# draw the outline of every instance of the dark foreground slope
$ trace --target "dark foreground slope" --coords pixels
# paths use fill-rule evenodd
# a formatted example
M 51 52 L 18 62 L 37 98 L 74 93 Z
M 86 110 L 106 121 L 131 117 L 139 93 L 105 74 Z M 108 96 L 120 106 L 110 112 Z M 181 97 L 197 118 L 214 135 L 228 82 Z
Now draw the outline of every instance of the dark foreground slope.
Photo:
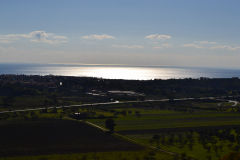
M 123 140 L 117 138 L 102 131 L 92 127 L 86 124 L 75 121 L 63 120 L 38 120 L 36 121 L 2 122 L 0 124 L 0 157 L 6 156 L 27 155 L 55 154 L 69 153 L 90 152 L 113 151 L 122 151 L 137 150 L 142 149 L 142 147 Z

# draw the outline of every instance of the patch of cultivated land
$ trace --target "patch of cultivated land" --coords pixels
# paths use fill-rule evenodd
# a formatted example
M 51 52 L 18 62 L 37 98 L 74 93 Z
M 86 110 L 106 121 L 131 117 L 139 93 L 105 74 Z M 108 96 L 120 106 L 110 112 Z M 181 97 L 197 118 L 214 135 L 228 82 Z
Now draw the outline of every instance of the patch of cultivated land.
M 131 143 L 124 140 L 119 139 L 98 129 L 92 127 L 82 122 L 67 120 L 56 120 L 51 119 L 46 120 L 10 121 L 0 121 L 0 157 L 10 156 L 29 155 L 56 154 L 70 153 L 89 152 L 97 152 L 118 151 L 122 151 L 139 150 L 143 149 L 142 147 Z
M 231 105 L 230 108 L 223 111 L 219 109 L 214 109 L 207 104 L 202 105 L 199 109 L 180 111 L 179 112 L 177 107 L 173 108 L 170 103 L 166 110 L 159 104 L 159 107 L 155 106 L 154 108 L 150 106 L 142 107 L 120 107 L 116 108 L 112 107 L 110 111 L 119 113 L 114 118 L 116 125 L 116 132 L 138 142 L 138 143 L 156 147 L 162 149 L 179 154 L 177 160 L 186 159 L 184 156 L 189 156 L 199 160 L 218 160 L 225 155 L 231 152 L 235 152 L 240 150 L 240 114 L 237 107 L 233 109 Z M 90 119 L 91 122 L 104 127 L 104 119 Z
M 155 113 L 151 114 L 144 114 L 142 111 L 141 116 L 138 117 L 134 115 L 119 116 L 119 117 L 114 119 L 117 125 L 116 127 L 116 131 L 137 130 L 148 130 L 164 128 L 174 128 L 191 127 L 212 126 L 217 126 L 236 125 L 240 125 L 240 114 L 238 113 L 232 113 L 212 112 L 192 113 L 176 112 L 159 114 Z M 104 120 L 97 120 L 95 119 L 90 121 L 101 126 L 104 126 Z

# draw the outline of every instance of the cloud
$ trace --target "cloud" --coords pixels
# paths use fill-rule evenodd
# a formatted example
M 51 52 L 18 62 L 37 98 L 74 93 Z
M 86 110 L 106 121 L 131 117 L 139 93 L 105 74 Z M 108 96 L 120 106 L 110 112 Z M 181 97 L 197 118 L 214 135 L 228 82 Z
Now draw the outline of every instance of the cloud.
M 1 38 L 0 36 L 0 43 L 11 43 L 11 41 L 5 38 Z
M 195 41 L 195 43 L 202 44 L 207 44 L 212 45 L 213 44 L 217 44 L 217 42 L 209 41 Z
M 173 46 L 171 44 L 167 43 L 163 43 L 163 44 L 156 46 L 152 47 L 155 49 L 160 49 L 167 48 L 171 48 Z
M 52 44 L 62 43 L 66 43 L 67 41 L 67 37 L 53 34 L 54 33 L 47 33 L 44 31 L 35 31 L 30 33 L 30 37 L 32 42 L 40 42 Z
M 194 43 L 190 43 L 188 44 L 184 44 L 183 47 L 196 48 L 201 49 L 199 48 L 204 48 L 204 47 Z
M 117 48 L 121 48 L 134 49 L 141 49 L 145 47 L 141 45 L 112 45 L 112 47 Z
M 214 50 L 215 49 L 220 49 L 218 50 L 223 49 L 233 51 L 240 50 L 240 46 L 223 45 L 220 45 L 216 42 L 206 41 L 195 41 L 194 43 L 184 44 L 183 47 L 189 47 L 201 49 L 205 48 L 206 49 L 210 49 Z
M 6 49 L 0 46 L 0 52 L 6 51 L 4 50 Z
M 115 39 L 115 37 L 110 35 L 104 34 L 99 35 L 95 34 L 91 34 L 93 35 L 88 35 L 82 36 L 83 39 L 96 40 L 113 39 Z
M 171 36 L 170 35 L 160 34 L 153 34 L 145 36 L 146 39 L 157 40 L 164 40 L 171 39 Z
M 0 43 L 11 43 L 20 40 L 24 39 L 28 39 L 32 42 L 45 43 L 52 44 L 67 43 L 68 41 L 67 37 L 53 34 L 54 33 L 48 33 L 44 31 L 34 31 L 27 34 L 14 34 L 0 35 Z
M 211 46 L 215 44 L 217 44 L 217 42 L 209 41 L 195 41 L 192 43 L 184 44 L 183 47 L 196 48 L 200 49 L 205 48 L 209 48 L 209 46 Z
M 228 45 L 216 45 L 218 46 L 213 46 L 209 48 L 212 49 L 224 49 L 233 51 L 240 50 L 240 46 L 235 46 L 235 47 Z
M 0 43 L 11 43 L 20 39 L 21 38 L 27 38 L 27 35 L 23 34 L 8 34 L 6 35 L 0 35 Z
M 11 53 L 12 53 L 20 51 L 15 48 L 11 46 L 7 47 L 6 46 L 4 47 L 0 46 L 0 54 L 10 55 L 8 54 Z

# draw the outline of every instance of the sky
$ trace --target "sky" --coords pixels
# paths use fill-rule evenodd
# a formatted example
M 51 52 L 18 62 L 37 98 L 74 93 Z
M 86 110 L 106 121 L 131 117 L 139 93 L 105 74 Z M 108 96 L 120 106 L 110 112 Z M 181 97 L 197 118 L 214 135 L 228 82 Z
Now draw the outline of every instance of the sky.
M 229 68 L 240 68 L 240 12 L 239 8 L 240 4 L 240 0 L 43 0 L 39 1 L 31 0 L 0 0 L 0 63 L 49 63 L 84 64 L 110 64 L 143 65 L 192 66 Z

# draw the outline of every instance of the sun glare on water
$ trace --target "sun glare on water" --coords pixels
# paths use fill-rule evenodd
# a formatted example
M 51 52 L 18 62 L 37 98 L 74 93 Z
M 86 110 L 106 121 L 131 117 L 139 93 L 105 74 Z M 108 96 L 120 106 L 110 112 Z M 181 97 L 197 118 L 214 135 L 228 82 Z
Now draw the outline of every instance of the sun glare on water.
M 191 77 L 188 74 L 178 69 L 168 68 L 164 68 L 144 67 L 105 67 L 107 66 L 101 67 L 90 67 L 83 66 L 79 67 L 49 67 L 44 69 L 42 68 L 38 70 L 43 70 L 47 72 L 41 74 L 45 75 L 50 74 L 56 75 L 71 76 L 88 77 L 92 77 L 108 79 L 115 79 L 136 80 L 142 80 L 161 79 L 180 78 L 187 77 Z
M 140 68 L 142 69 L 137 68 L 119 67 L 110 68 L 106 67 L 102 68 L 96 67 L 87 67 L 85 68 L 76 68 L 72 70 L 70 74 L 76 76 L 96 77 L 104 78 L 109 79 L 127 79 L 131 80 L 135 79 L 144 80 L 151 79 L 155 76 L 153 76 L 153 72 L 151 70 Z
M 213 78 L 226 77 L 231 77 L 240 75 L 240 72 L 232 71 L 231 72 L 223 70 L 209 69 L 208 70 L 204 69 L 191 68 L 163 67 L 126 67 L 112 66 L 44 66 L 40 67 L 28 67 L 12 70 L 11 74 L 18 74 L 37 75 L 35 74 L 42 75 L 50 75 L 48 74 L 54 75 L 67 76 L 90 77 L 109 79 L 114 79 L 137 80 L 142 80 L 163 79 L 168 79 L 191 78 L 209 77 Z

